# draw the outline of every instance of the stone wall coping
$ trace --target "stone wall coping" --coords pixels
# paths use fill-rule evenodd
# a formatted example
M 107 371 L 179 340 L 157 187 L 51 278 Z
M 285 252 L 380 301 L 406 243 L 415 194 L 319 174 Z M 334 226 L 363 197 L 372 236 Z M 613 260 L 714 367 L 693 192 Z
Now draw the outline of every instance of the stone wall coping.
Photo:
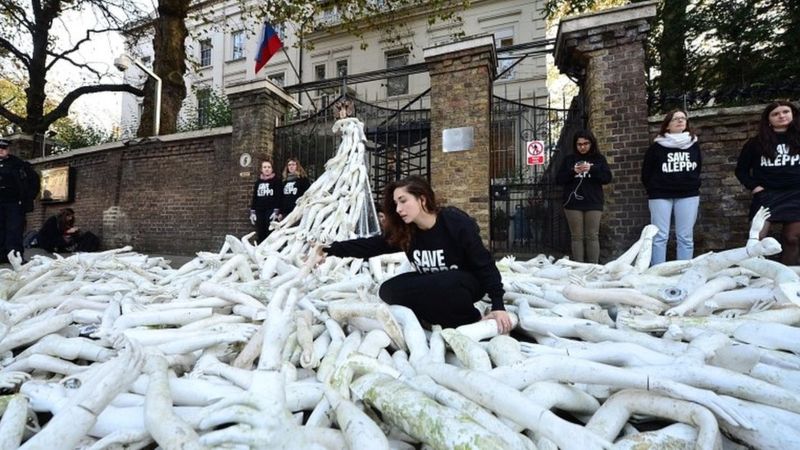
M 172 142 L 230 134 L 232 133 L 232 126 L 221 127 L 199 130 L 177 133 L 155 137 L 125 139 L 125 140 L 106 143 L 74 150 L 66 153 L 35 158 L 28 160 L 29 163 L 34 164 L 46 163 L 104 151 L 122 148 L 126 148 L 136 144 L 156 141 L 165 142 Z
M 273 94 L 286 103 L 296 109 L 301 110 L 302 106 L 281 88 L 268 80 L 265 79 L 261 80 L 245 81 L 232 84 L 226 87 L 225 92 L 228 95 L 240 95 L 252 91 L 265 90 Z
M 688 110 L 690 120 L 713 117 L 749 115 L 759 115 L 768 104 L 760 104 L 756 105 L 751 105 L 736 107 L 729 107 L 707 108 L 696 110 Z M 648 117 L 648 122 L 657 124 L 661 122 L 664 116 L 662 113 L 658 115 L 652 115 Z
M 497 62 L 495 48 L 495 44 L 493 35 L 476 35 L 454 42 L 446 43 L 423 49 L 423 57 L 425 60 L 450 53 L 454 53 L 466 50 L 476 49 L 482 47 L 487 47 L 490 49 L 492 61 L 496 67 Z
M 582 31 L 612 26 L 643 19 L 650 19 L 656 15 L 657 1 L 651 0 L 651 1 L 636 3 L 602 10 L 597 12 L 587 13 L 571 16 L 561 20 L 559 24 L 554 52 L 555 59 L 560 62 L 562 55 L 566 50 L 564 47 L 567 34 Z

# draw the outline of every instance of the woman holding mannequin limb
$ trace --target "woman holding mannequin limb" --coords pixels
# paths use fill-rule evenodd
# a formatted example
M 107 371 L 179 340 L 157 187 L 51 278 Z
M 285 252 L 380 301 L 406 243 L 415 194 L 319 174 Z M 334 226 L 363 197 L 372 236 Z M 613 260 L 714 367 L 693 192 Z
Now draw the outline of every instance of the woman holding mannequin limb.
M 402 274 L 385 281 L 379 289 L 379 295 L 386 303 L 406 306 L 413 310 L 420 320 L 447 328 L 459 326 L 481 320 L 481 313 L 472 305 L 487 294 L 491 300 L 491 312 L 482 319 L 495 319 L 502 334 L 511 330 L 511 321 L 504 307 L 502 280 L 493 259 L 480 238 L 478 226 L 470 216 L 455 207 L 438 208 L 434 193 L 425 179 L 416 175 L 389 184 L 384 191 L 384 208 L 385 220 L 383 233 L 372 237 L 339 242 L 317 247 L 317 255 L 321 260 L 326 255 L 364 258 L 401 251 L 405 252 L 415 271 Z

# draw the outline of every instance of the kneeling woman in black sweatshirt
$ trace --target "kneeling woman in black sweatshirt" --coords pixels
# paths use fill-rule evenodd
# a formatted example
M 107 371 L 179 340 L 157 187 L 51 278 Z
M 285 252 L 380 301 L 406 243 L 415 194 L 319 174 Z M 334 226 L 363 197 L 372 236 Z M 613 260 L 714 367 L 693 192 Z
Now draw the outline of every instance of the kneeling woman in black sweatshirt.
M 319 246 L 316 251 L 321 258 L 325 254 L 341 257 L 368 258 L 382 254 L 404 251 L 415 271 L 399 275 L 384 282 L 379 289 L 380 298 L 388 303 L 406 306 L 413 310 L 419 319 L 448 328 L 475 322 L 481 319 L 480 312 L 472 305 L 488 293 L 493 309 L 483 319 L 495 319 L 501 332 L 506 334 L 511 328 L 510 319 L 504 308 L 501 276 L 489 252 L 482 243 L 476 222 L 464 212 L 454 207 L 438 208 L 435 195 L 426 180 L 415 175 L 403 180 L 390 183 L 384 191 L 384 204 L 385 222 L 383 234 L 367 238 L 336 242 L 327 247 Z

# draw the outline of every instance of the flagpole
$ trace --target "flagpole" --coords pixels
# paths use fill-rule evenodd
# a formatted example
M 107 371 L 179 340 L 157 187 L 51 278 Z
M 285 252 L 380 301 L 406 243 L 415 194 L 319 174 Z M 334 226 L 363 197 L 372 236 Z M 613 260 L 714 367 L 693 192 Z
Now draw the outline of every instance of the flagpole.
M 299 83 L 302 83 L 302 79 L 299 73 L 292 62 L 290 57 L 284 45 L 281 49 L 285 55 L 292 69 L 297 77 L 298 77 Z M 318 111 L 315 104 L 313 100 L 308 93 L 306 89 L 305 93 L 315 112 Z M 301 44 L 302 46 L 302 41 Z

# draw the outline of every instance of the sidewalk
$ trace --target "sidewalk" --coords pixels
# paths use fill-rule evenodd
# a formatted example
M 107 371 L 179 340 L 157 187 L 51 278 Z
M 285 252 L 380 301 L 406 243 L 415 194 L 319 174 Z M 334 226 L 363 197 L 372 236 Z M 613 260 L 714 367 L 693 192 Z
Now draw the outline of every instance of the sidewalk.
M 147 256 L 152 257 L 161 257 L 167 260 L 172 268 L 177 269 L 186 263 L 192 260 L 196 256 L 176 255 L 154 254 Z M 49 257 L 53 257 L 54 254 L 38 248 L 30 248 L 25 250 L 25 258 L 29 260 L 35 255 L 41 255 Z M 0 269 L 11 268 L 10 264 L 6 263 L 4 264 L 0 264 Z M 73 253 L 60 253 L 58 254 L 64 257 L 69 257 Z

